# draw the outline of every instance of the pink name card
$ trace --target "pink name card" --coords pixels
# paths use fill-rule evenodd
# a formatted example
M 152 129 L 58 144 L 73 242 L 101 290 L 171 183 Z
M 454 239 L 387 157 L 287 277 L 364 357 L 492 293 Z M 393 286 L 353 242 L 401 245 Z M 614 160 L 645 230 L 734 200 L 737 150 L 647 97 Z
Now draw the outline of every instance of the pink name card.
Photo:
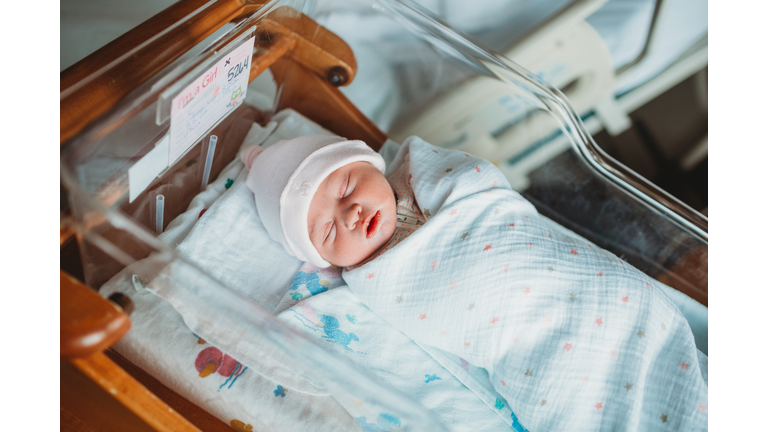
M 255 37 L 240 45 L 186 87 L 172 100 L 170 133 L 169 162 L 173 163 L 201 138 L 211 127 L 234 110 L 245 99 L 250 71 Z

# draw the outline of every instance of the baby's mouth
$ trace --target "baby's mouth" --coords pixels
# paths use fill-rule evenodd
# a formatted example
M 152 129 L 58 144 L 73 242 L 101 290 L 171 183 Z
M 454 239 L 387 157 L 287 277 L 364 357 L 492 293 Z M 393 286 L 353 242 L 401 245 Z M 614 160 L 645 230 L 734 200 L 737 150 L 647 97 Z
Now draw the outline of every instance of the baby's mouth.
M 377 211 L 374 216 L 370 219 L 366 228 L 366 238 L 369 239 L 375 235 L 377 231 L 380 224 L 381 219 L 381 215 L 380 211 Z

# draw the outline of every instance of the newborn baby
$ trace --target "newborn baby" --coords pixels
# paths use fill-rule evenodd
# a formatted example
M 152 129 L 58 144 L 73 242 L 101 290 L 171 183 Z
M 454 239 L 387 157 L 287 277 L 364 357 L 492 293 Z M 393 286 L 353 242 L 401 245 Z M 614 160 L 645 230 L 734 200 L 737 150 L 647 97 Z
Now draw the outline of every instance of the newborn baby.
M 339 137 L 320 135 L 312 135 L 279 142 L 264 150 L 257 145 L 242 149 L 240 156 L 250 171 L 245 184 L 254 192 L 258 212 L 271 237 L 282 244 L 288 253 L 322 268 L 332 265 L 347 267 L 361 263 L 387 244 L 394 235 L 397 222 L 395 193 L 384 175 L 385 165 L 382 157 L 361 141 L 349 141 Z
M 383 159 L 360 141 L 324 136 L 307 136 L 275 144 L 267 149 L 245 148 L 240 156 L 250 169 L 246 184 L 254 191 L 258 212 L 269 234 L 292 254 L 319 267 L 345 266 L 342 276 L 348 287 L 367 307 L 429 351 L 440 363 L 502 415 L 514 430 L 570 430 L 593 431 L 640 430 L 707 430 L 707 357 L 697 350 L 688 322 L 657 282 L 616 256 L 582 239 L 553 230 L 531 203 L 515 192 L 494 164 L 467 154 L 433 146 L 414 136 L 404 140 L 385 179 Z M 495 394 L 476 382 L 468 366 L 484 368 Z

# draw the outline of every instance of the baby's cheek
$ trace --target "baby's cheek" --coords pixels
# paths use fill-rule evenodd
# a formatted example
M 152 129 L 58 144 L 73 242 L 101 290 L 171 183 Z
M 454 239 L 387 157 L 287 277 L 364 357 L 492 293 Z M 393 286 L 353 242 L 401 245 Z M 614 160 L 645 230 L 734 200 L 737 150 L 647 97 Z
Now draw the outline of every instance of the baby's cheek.
M 393 236 L 397 226 L 397 220 L 395 215 L 393 218 L 386 222 L 382 228 L 382 244 L 386 241 Z
M 334 245 L 333 253 L 331 255 L 332 260 L 325 259 L 331 263 L 332 262 L 340 266 L 349 266 L 357 264 L 367 257 L 366 252 L 368 245 L 361 241 L 353 237 L 345 237 L 343 238 L 338 238 Z

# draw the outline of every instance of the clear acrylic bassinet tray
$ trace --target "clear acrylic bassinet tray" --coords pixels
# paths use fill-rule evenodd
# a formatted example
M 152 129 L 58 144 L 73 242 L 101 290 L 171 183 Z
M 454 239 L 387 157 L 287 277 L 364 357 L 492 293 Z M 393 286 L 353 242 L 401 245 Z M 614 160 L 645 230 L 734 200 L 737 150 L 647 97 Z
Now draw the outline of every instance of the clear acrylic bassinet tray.
M 289 328 L 265 308 L 212 277 L 156 237 L 234 159 L 249 122 L 266 123 L 295 96 L 290 74 L 307 73 L 299 60 L 273 64 L 268 72 L 283 78 L 275 88 L 250 97 L 256 108 L 241 105 L 194 135 L 192 144 L 158 171 L 140 191 L 130 178 L 152 152 L 165 145 L 172 127 L 172 104 L 193 82 L 252 39 L 254 56 L 263 59 L 280 51 L 278 33 L 285 28 L 297 31 L 302 13 L 342 38 L 355 54 L 354 74 L 344 71 L 321 76 L 334 85 L 343 84 L 340 91 L 395 142 L 412 135 L 418 135 L 432 144 L 469 151 L 481 148 L 489 155 L 503 142 L 515 142 L 516 154 L 492 161 L 509 177 L 511 183 L 545 216 L 619 256 L 642 271 L 700 301 L 706 302 L 706 273 L 707 219 L 612 160 L 596 146 L 562 93 L 509 60 L 478 46 L 418 6 L 390 1 L 320 2 L 284 1 L 245 11 L 131 91 L 108 111 L 61 145 L 61 177 L 70 199 L 71 225 L 77 233 L 86 284 L 97 289 L 120 273 L 127 278 L 126 268 L 141 268 L 141 284 L 174 292 L 178 303 L 174 308 L 207 312 L 210 322 L 185 322 L 193 330 L 211 325 L 241 329 L 240 344 L 229 354 L 247 356 L 269 355 L 273 361 L 261 365 L 272 374 L 332 397 L 351 412 L 363 404 L 396 417 L 402 430 L 439 430 L 441 422 L 433 413 L 344 358 L 332 353 Z M 61 94 L 63 101 L 143 54 L 141 46 L 80 80 Z M 326 36 L 317 32 L 301 41 L 320 46 L 327 44 Z M 211 12 L 208 4 L 183 18 L 179 25 Z M 217 135 L 219 143 L 211 146 L 210 135 Z

